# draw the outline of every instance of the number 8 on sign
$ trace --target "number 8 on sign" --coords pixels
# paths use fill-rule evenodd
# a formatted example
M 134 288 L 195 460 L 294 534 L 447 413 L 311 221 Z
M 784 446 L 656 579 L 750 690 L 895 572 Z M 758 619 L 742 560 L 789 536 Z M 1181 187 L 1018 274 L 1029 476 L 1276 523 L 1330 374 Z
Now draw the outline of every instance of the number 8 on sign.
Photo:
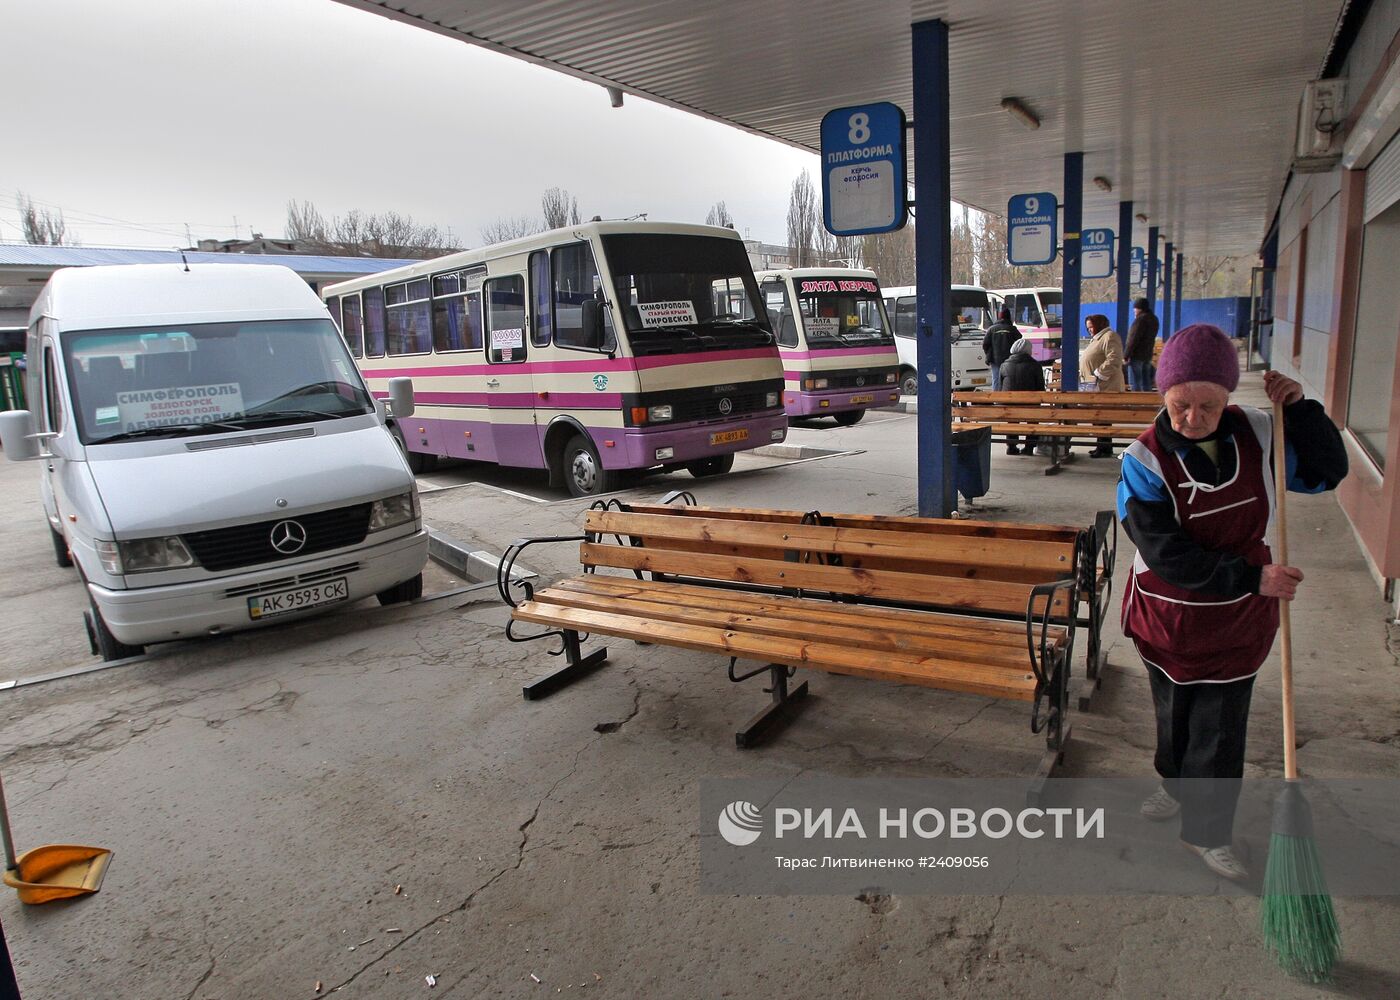
M 855 144 L 863 144 L 869 141 L 871 134 L 869 126 L 869 116 L 865 113 L 855 113 L 849 119 L 849 130 L 848 135 L 849 141 Z

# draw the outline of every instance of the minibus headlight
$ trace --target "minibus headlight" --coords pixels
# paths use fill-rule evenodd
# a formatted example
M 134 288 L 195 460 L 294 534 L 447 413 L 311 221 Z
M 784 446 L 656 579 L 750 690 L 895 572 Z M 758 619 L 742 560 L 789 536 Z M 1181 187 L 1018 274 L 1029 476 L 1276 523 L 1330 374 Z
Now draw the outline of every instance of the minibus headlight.
M 661 422 L 673 420 L 673 407 L 668 404 L 648 407 L 647 415 L 649 422 Z
M 418 512 L 416 491 L 409 491 L 398 495 L 378 500 L 373 503 L 370 514 L 369 531 L 375 531 L 390 528 L 415 520 Z
M 897 376 L 895 372 L 891 372 L 886 375 L 885 379 L 886 383 L 895 383 L 897 380 Z
M 779 404 L 779 400 L 780 394 L 777 392 L 771 392 L 766 394 L 765 400 L 766 408 L 776 408 Z
M 104 568 L 112 574 L 149 572 L 195 566 L 195 560 L 179 535 L 112 542 L 97 542 L 97 549 Z
M 826 389 L 828 386 L 828 379 L 824 378 L 808 379 L 804 381 L 803 388 L 808 390 L 819 389 Z

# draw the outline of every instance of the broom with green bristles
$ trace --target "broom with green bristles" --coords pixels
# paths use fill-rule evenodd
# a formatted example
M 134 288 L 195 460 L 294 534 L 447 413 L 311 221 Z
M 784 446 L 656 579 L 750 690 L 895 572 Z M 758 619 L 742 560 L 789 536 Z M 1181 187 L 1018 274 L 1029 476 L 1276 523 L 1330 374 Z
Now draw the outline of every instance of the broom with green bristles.
M 1285 786 L 1275 805 L 1261 904 L 1261 926 L 1266 948 L 1289 974 L 1317 983 L 1328 980 L 1341 951 L 1340 934 L 1313 834 L 1311 811 L 1298 779 L 1292 685 L 1292 658 L 1289 601 L 1280 600 L 1282 704 L 1283 711 Z M 1273 428 L 1278 562 L 1287 566 L 1285 500 L 1287 484 L 1282 402 L 1275 402 Z

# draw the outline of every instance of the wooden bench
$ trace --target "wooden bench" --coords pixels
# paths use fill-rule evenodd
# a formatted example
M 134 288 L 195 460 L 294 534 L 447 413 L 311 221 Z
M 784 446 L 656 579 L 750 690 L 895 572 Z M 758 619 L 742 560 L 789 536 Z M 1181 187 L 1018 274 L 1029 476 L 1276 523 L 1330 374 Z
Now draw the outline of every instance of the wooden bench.
M 585 675 L 607 660 L 605 647 L 583 655 L 582 643 L 591 632 L 730 656 L 728 678 L 735 683 L 767 673 L 772 701 L 735 734 L 738 747 L 754 746 L 785 720 L 807 694 L 806 682 L 790 689 L 788 682 L 798 667 L 1031 703 L 1031 732 L 1045 733 L 1046 747 L 1037 775 L 1042 781 L 1062 757 L 1070 732 L 1067 716 L 1081 561 L 1090 556 L 1088 531 L 1057 540 L 1015 536 L 1016 525 L 1000 536 L 921 533 L 871 520 L 850 526 L 822 523 L 820 515 L 778 511 L 734 512 L 712 517 L 695 508 L 630 508 L 613 499 L 586 511 L 583 535 L 516 540 L 502 559 L 497 586 L 512 610 L 506 636 L 514 642 L 555 637 L 565 666 L 523 688 L 526 699 L 537 700 Z M 579 541 L 583 574 L 540 588 L 511 578 L 510 568 L 527 546 L 552 541 Z M 520 636 L 514 629 L 522 621 L 546 627 L 544 632 Z M 758 661 L 762 666 L 736 674 L 738 660 Z M 631 576 L 601 575 L 598 569 L 622 570 Z
M 955 422 L 970 421 L 991 424 L 994 440 L 1004 442 L 1011 435 L 1026 439 L 1033 435 L 1043 444 L 1051 445 L 1053 453 L 1051 465 L 1045 470 L 1047 475 L 1057 473 L 1067 459 L 1071 445 L 1097 446 L 1101 440 L 1126 443 L 1136 439 L 1155 419 L 1162 406 L 1161 396 L 1154 392 L 959 392 L 951 394 Z
M 1103 625 L 1113 614 L 1110 603 L 1117 544 L 1117 518 L 1112 510 L 1099 511 L 1089 531 L 1068 526 L 1018 522 L 1010 523 L 972 520 L 772 510 L 768 509 L 701 507 L 690 491 L 672 491 L 658 504 L 630 504 L 625 507 L 631 512 L 709 518 L 719 518 L 794 524 L 815 518 L 820 524 L 841 528 L 877 528 L 918 534 L 923 545 L 936 546 L 939 538 L 1005 539 L 1066 545 L 1082 542 L 1086 545 L 1078 561 L 1077 593 L 1081 604 L 1076 624 L 1085 630 L 1085 672 L 1077 694 L 1079 711 L 1087 710 L 1101 683 L 1108 656 L 1102 638 Z M 983 578 L 1025 583 L 1049 583 L 1062 577 L 1067 562 L 1058 561 L 1010 567 L 994 564 L 966 565 L 967 547 L 957 541 L 946 548 L 946 561 L 936 569 L 955 575 L 976 574 Z M 906 565 L 896 558 L 867 554 L 859 562 L 863 567 L 928 572 L 929 565 Z M 1020 619 L 1021 611 L 1003 617 Z

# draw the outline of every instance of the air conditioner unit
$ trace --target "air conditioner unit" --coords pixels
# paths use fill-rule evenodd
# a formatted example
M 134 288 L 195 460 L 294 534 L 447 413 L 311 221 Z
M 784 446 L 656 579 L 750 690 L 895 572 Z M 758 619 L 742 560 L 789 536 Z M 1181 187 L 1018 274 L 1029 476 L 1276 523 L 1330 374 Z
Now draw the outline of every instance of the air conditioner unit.
M 1295 172 L 1317 172 L 1330 170 L 1340 161 L 1343 137 L 1341 130 L 1345 117 L 1344 101 L 1346 81 L 1343 77 L 1312 81 L 1306 84 L 1299 105 L 1295 152 L 1293 167 Z

